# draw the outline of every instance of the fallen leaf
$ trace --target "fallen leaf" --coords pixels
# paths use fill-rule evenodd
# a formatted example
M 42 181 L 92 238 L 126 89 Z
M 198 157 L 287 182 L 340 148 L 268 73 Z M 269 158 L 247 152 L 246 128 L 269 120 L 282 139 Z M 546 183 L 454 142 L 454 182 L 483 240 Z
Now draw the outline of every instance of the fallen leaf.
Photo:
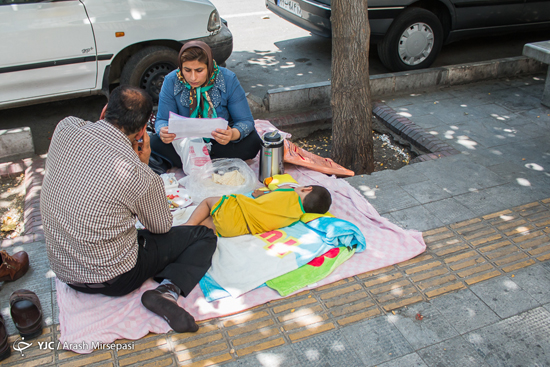
M 0 230 L 4 232 L 9 232 L 15 230 L 15 229 L 17 226 L 17 221 L 11 217 L 8 217 L 3 220 L 2 228 L 1 226 Z

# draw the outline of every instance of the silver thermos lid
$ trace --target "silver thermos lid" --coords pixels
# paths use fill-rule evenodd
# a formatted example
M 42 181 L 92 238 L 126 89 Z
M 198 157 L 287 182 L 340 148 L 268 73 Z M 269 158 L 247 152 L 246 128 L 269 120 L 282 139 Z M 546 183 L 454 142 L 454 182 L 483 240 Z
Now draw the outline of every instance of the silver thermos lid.
M 279 132 L 280 131 L 271 131 L 273 132 L 268 132 L 264 134 L 262 138 L 264 147 L 269 148 L 267 147 L 275 148 L 273 147 L 278 147 L 283 145 L 283 140 L 284 140 Z

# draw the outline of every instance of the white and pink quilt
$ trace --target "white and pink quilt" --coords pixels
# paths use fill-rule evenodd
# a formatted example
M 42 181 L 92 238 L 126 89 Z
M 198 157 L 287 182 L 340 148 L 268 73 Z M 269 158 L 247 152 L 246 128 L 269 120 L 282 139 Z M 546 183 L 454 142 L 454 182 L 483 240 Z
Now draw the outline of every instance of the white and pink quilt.
M 339 267 L 327 277 L 309 288 L 319 287 L 348 277 L 389 266 L 412 258 L 425 251 L 426 246 L 420 232 L 403 229 L 380 216 L 367 199 L 343 179 L 339 179 L 301 167 L 286 165 L 285 172 L 290 174 L 302 185 L 316 184 L 324 186 L 331 192 L 333 200 L 330 212 L 338 218 L 345 219 L 358 227 L 366 239 L 367 246 L 366 250 L 351 257 L 344 266 Z M 61 343 L 79 344 L 110 343 L 117 339 L 138 339 L 150 333 L 166 333 L 171 329 L 163 319 L 145 309 L 141 304 L 140 299 L 143 292 L 156 286 L 155 281 L 149 280 L 139 289 L 126 296 L 117 298 L 100 295 L 91 295 L 80 293 L 57 280 L 57 300 L 59 309 L 60 337 Z M 282 297 L 274 290 L 267 287 L 256 288 L 237 297 L 227 297 L 208 303 L 198 284 L 186 298 L 181 297 L 178 301 L 197 321 L 233 314 Z M 73 351 L 80 353 L 90 353 L 91 349 Z M 257 161 L 250 166 L 257 171 Z

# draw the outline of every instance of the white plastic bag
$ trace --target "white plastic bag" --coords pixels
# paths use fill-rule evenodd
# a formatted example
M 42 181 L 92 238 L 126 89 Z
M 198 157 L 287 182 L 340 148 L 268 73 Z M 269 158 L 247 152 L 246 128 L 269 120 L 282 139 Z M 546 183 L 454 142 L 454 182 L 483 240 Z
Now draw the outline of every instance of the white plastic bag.
M 210 165 L 204 165 L 197 171 L 183 178 L 179 181 L 187 190 L 192 198 L 194 203 L 198 203 L 207 197 L 220 196 L 234 194 L 244 194 L 252 191 L 261 185 L 253 171 L 242 159 L 231 159 L 223 158 L 212 160 Z M 244 179 L 244 183 L 240 185 L 224 185 L 213 182 L 213 173 L 218 176 L 231 173 L 237 170 Z
M 163 180 L 165 188 L 166 189 L 177 188 L 179 185 L 174 173 L 163 173 L 165 174 L 161 174 L 160 176 Z
M 182 162 L 182 167 L 185 174 L 190 175 L 199 170 L 205 165 L 210 165 L 211 159 L 207 147 L 202 138 L 183 138 L 185 139 L 174 140 L 172 143 L 177 153 L 180 157 Z

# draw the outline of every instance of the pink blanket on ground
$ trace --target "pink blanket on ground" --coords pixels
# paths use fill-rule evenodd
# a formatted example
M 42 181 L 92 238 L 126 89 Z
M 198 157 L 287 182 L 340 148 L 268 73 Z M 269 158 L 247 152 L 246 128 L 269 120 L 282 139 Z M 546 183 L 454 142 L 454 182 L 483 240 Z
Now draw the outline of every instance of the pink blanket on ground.
M 367 250 L 354 256 L 346 262 L 346 266 L 340 267 L 327 277 L 314 286 L 318 287 L 347 277 L 392 265 L 409 259 L 423 252 L 426 247 L 420 232 L 403 229 L 383 218 L 363 196 L 343 179 L 330 178 L 323 174 L 304 168 L 286 165 L 284 170 L 295 178 L 301 185 L 316 184 L 324 186 L 332 193 L 333 201 L 330 212 L 340 218 L 348 220 L 358 226 L 367 240 Z M 126 296 L 117 298 L 100 295 L 90 295 L 78 293 L 57 279 L 57 299 L 59 308 L 60 338 L 61 342 L 73 344 L 84 343 L 91 346 L 92 342 L 110 343 L 117 339 L 139 339 L 150 332 L 159 333 L 169 332 L 170 328 L 164 320 L 145 309 L 141 304 L 140 299 L 143 292 L 156 286 L 155 281 L 149 280 L 139 289 Z M 207 303 L 198 284 L 186 298 L 180 297 L 178 303 L 194 316 L 197 321 L 236 313 L 281 297 L 273 290 L 267 287 L 261 287 L 236 298 L 229 297 L 211 303 Z M 80 353 L 90 353 L 91 349 L 73 351 Z M 250 166 L 257 171 L 257 161 Z

